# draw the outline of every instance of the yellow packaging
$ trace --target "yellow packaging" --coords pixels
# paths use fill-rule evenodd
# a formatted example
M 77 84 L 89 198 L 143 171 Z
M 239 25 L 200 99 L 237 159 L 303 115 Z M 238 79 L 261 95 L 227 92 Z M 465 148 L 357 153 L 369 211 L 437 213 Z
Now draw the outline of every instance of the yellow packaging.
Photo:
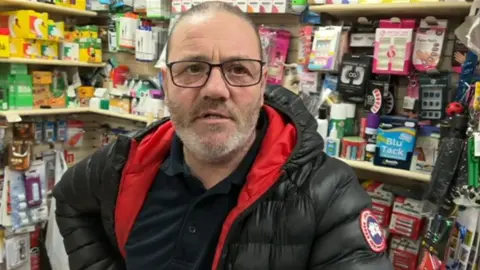
M 78 93 L 78 97 L 82 99 L 88 99 L 93 97 L 94 95 L 94 87 L 88 86 L 82 86 L 77 89 Z
M 48 39 L 51 40 L 58 41 L 63 40 L 65 35 L 64 26 L 64 22 L 55 22 L 51 20 L 49 20 L 48 23 Z
M 86 10 L 87 3 L 86 0 L 76 0 L 75 4 L 71 6 L 73 7 L 73 8 L 81 10 Z
M 33 107 L 35 108 L 39 108 L 43 106 L 49 106 L 50 98 L 50 85 L 43 85 L 39 84 L 41 85 L 33 85 Z
M 11 37 L 16 38 L 36 39 L 40 39 L 44 40 L 48 39 L 48 13 L 40 13 L 30 10 L 17 10 L 19 11 L 0 12 L 0 28 L 8 27 Z
M 121 113 L 130 113 L 130 100 L 128 99 L 117 97 L 111 97 L 110 100 L 109 104 L 110 110 Z
M 91 38 L 95 39 L 98 38 L 98 30 L 99 32 L 98 26 L 92 25 L 89 25 L 85 26 L 79 26 L 75 27 L 75 30 L 78 34 L 78 38 L 80 39 Z
M 52 84 L 53 77 L 52 72 L 46 71 L 33 71 L 32 74 L 33 80 L 33 84 L 38 85 L 47 85 Z
M 69 0 L 56 0 L 54 1 L 55 5 L 63 6 L 64 7 L 71 7 L 71 4 Z
M 59 45 L 57 41 L 41 41 L 41 57 L 44 59 L 58 59 L 59 57 Z
M 1 35 L 0 33 L 0 58 L 6 58 L 10 57 L 10 39 L 8 35 Z
M 475 88 L 473 100 L 473 107 L 476 112 L 480 111 L 480 82 L 476 82 L 475 84 Z
M 61 95 L 56 96 L 52 93 L 54 92 L 50 92 L 49 104 L 51 108 L 62 108 L 66 107 L 66 99 L 67 99 L 65 90 L 62 94 L 61 92 Z
M 85 62 L 89 62 L 98 63 L 102 62 L 102 56 L 101 39 L 81 39 L 79 42 L 79 48 L 80 46 L 79 55 L 80 61 Z
M 10 40 L 10 57 L 31 58 L 40 58 L 41 56 L 41 42 L 36 40 L 19 38 L 13 38 L 11 39 Z

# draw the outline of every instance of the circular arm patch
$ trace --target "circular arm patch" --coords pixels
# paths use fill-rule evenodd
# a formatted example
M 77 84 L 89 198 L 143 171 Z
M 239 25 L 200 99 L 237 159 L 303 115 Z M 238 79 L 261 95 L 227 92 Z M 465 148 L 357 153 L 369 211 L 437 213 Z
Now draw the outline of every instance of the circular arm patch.
M 360 225 L 362 233 L 367 243 L 371 250 L 377 253 L 385 252 L 386 246 L 386 241 L 381 228 L 376 218 L 369 209 L 364 209 L 360 214 Z

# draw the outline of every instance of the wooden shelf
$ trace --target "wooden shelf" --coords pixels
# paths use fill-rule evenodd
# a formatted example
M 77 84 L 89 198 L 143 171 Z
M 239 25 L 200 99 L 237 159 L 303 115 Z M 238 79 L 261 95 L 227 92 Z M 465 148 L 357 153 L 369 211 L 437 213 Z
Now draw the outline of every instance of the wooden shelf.
M 97 13 L 92 11 L 82 10 L 77 9 L 73 8 L 64 7 L 57 5 L 25 0 L 0 0 L 0 7 L 8 7 L 17 8 L 32 9 L 38 11 L 48 12 L 65 15 L 78 16 L 82 16 L 93 17 L 97 16 Z
M 385 175 L 393 176 L 406 179 L 410 179 L 423 182 L 430 182 L 430 174 L 411 171 L 399 169 L 394 169 L 380 166 L 376 166 L 369 162 L 363 161 L 357 161 L 339 158 L 341 160 L 346 163 L 353 168 L 357 170 L 361 170 Z
M 402 17 L 409 16 L 416 17 L 421 16 L 450 17 L 463 17 L 467 15 L 472 4 L 467 2 L 424 2 L 420 3 L 403 3 L 369 4 L 336 4 L 316 5 L 312 3 L 309 7 L 310 11 L 318 13 L 325 13 L 337 17 L 365 17 L 380 16 L 388 18 L 389 17 Z
M 88 112 L 100 114 L 107 116 L 135 121 L 147 123 L 151 122 L 152 121 L 148 121 L 148 118 L 144 116 L 135 115 L 131 114 L 114 112 L 106 110 L 98 109 L 89 109 L 89 111 Z
M 0 63 L 15 63 L 20 64 L 43 65 L 63 66 L 82 67 L 103 67 L 107 64 L 103 63 L 92 63 L 76 61 L 55 60 L 39 59 L 17 58 L 0 58 Z
M 116 118 L 147 123 L 153 122 L 153 119 L 148 119 L 147 117 L 130 114 L 126 114 L 113 112 L 106 110 L 86 108 L 55 108 L 53 109 L 42 109 L 20 110 L 16 110 L 0 111 L 0 116 L 5 117 L 8 122 L 20 122 L 22 116 L 33 116 L 56 115 L 74 114 L 83 113 L 91 113 L 114 117 Z

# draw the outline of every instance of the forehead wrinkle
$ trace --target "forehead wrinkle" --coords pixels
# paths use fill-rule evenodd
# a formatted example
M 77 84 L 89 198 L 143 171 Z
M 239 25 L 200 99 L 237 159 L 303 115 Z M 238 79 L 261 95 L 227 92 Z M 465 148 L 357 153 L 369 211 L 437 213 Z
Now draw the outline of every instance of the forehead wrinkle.
M 236 16 L 226 13 L 217 13 L 216 16 L 208 15 L 202 15 L 197 18 L 193 17 L 180 21 L 176 28 L 174 33 L 171 37 L 171 49 L 170 53 L 173 60 L 179 60 L 178 57 L 186 56 L 199 55 L 206 57 L 212 57 L 215 50 L 217 50 L 216 46 L 211 46 L 214 41 L 219 41 L 226 42 L 231 47 L 227 50 L 223 49 L 219 53 L 221 57 L 227 58 L 235 56 L 240 54 L 245 55 L 251 55 L 247 58 L 261 58 L 262 56 L 258 50 L 257 37 L 254 29 L 246 22 Z M 223 20 L 225 17 L 237 20 L 236 29 L 243 27 L 245 31 L 253 31 L 243 35 L 242 41 L 238 42 L 238 36 L 233 37 L 228 25 L 227 27 L 215 21 L 217 19 Z M 212 42 L 205 43 L 204 39 L 210 39 Z M 246 42 L 245 37 L 252 40 Z M 250 47 L 254 48 L 249 52 Z

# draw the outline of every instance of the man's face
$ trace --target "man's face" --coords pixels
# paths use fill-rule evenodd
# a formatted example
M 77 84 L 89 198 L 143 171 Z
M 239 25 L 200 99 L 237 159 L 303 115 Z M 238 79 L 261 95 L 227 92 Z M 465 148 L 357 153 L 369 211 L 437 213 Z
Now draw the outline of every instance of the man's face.
M 190 64 L 171 70 L 163 70 L 166 101 L 177 133 L 187 148 L 197 156 L 212 161 L 216 161 L 242 148 L 253 132 L 257 122 L 260 109 L 263 104 L 263 93 L 265 85 L 266 69 L 259 64 L 252 69 L 256 73 L 249 76 L 262 76 L 261 82 L 252 86 L 242 87 L 229 85 L 222 75 L 220 68 L 216 67 L 212 69 L 209 78 L 203 86 L 189 88 L 178 86 L 183 82 L 189 82 L 194 81 L 196 74 L 203 74 L 204 68 Z M 243 59 L 252 59 L 261 60 L 261 54 L 257 37 L 254 29 L 246 22 L 234 15 L 220 12 L 199 15 L 183 20 L 177 26 L 170 42 L 168 63 L 179 61 L 198 60 L 214 64 L 218 64 L 233 60 Z M 237 67 L 237 62 L 233 61 L 233 66 L 229 74 L 234 77 L 246 73 Z M 191 79 L 184 79 L 181 75 L 186 76 Z M 172 80 L 172 71 L 175 83 Z

